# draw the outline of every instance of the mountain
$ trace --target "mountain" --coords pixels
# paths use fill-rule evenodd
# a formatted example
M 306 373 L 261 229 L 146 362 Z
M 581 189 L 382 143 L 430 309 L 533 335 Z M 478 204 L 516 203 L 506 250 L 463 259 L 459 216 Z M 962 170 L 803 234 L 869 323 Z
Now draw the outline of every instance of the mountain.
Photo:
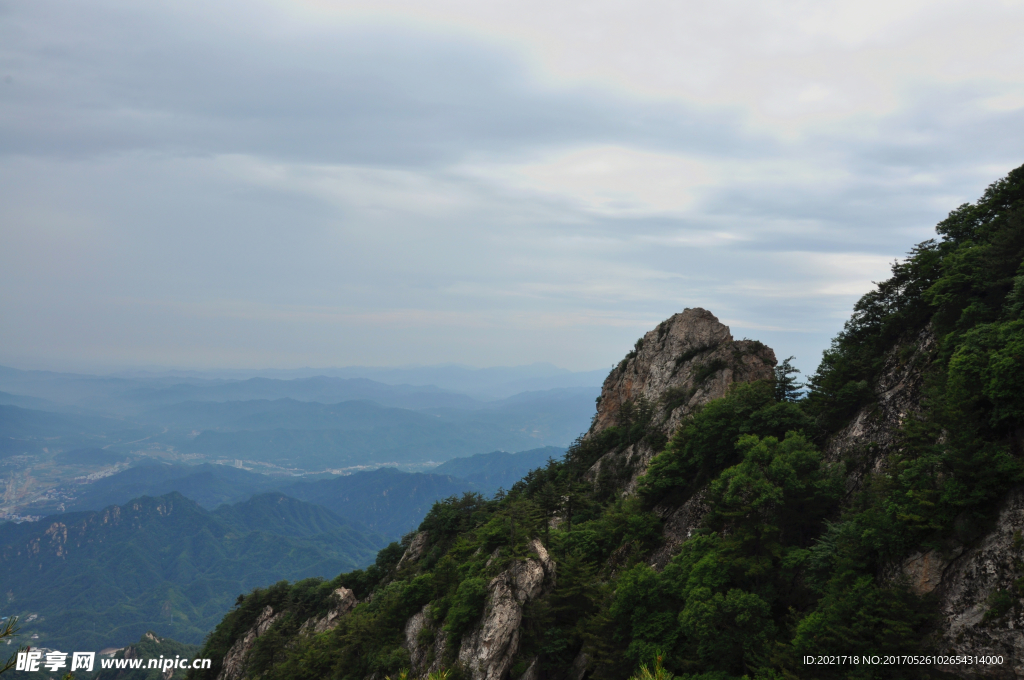
M 165 426 L 202 430 L 236 431 L 241 430 L 308 429 L 368 430 L 376 427 L 417 424 L 434 421 L 429 417 L 408 409 L 385 407 L 368 400 L 340 402 L 335 405 L 289 399 L 217 402 L 204 402 L 188 401 L 165 406 L 143 414 L 141 420 Z
M 190 672 L 189 678 L 289 680 L 380 677 L 408 669 L 409 678 L 446 670 L 472 680 L 647 678 L 738 680 L 742 678 L 1015 678 L 1024 675 L 1021 627 L 1024 622 L 1024 173 L 1024 165 L 991 186 L 976 203 L 961 205 L 937 226 L 937 238 L 920 244 L 862 299 L 799 396 L 792 369 L 759 341 L 734 341 L 728 328 L 705 309 L 684 309 L 644 335 L 605 379 L 591 428 L 558 462 L 531 473 L 493 501 L 470 495 L 436 503 L 402 548 L 381 551 L 372 568 L 338 575 L 319 599 L 300 599 L 305 590 L 261 589 L 246 596 L 211 633 L 201 654 L 214 660 L 211 670 Z M 307 635 L 313 625 L 330 634 Z M 231 664 L 217 663 L 231 650 Z
M 362 378 L 389 385 L 427 385 L 470 395 L 486 401 L 503 399 L 523 392 L 582 387 L 599 388 L 604 377 L 602 370 L 574 372 L 544 362 L 522 366 L 477 368 L 454 364 L 428 366 L 315 368 L 248 370 L 244 369 L 205 371 L 166 370 L 162 371 L 125 371 L 111 377 L 124 378 L 165 378 L 231 380 L 242 380 L 254 377 L 273 378 L 285 380 L 317 377 Z
M 289 399 L 327 403 L 356 400 L 370 400 L 384 406 L 411 409 L 438 407 L 473 408 L 479 405 L 479 401 L 466 395 L 428 385 L 390 385 L 363 378 L 343 378 L 319 376 L 287 380 L 256 377 L 245 380 L 205 379 L 181 376 L 169 377 L 109 377 L 38 371 L 26 371 L 0 366 L 0 390 L 18 394 L 18 399 L 9 400 L 25 403 L 28 397 L 45 400 L 66 408 L 70 406 L 122 416 L 135 416 L 162 406 L 191 401 L 217 402 Z
M 370 530 L 391 538 L 397 538 L 415 529 L 436 501 L 451 497 L 460 497 L 466 493 L 479 491 L 472 483 L 452 476 L 432 473 L 408 473 L 389 468 L 382 468 L 372 471 L 360 472 L 336 478 L 309 482 L 298 482 L 281 490 L 289 495 L 328 508 L 339 516 L 366 526 Z
M 280 581 L 329 576 L 369 564 L 384 542 L 375 535 L 362 532 L 325 509 L 277 494 L 260 495 L 247 502 L 210 512 L 176 492 L 159 497 L 144 497 L 99 511 L 53 515 L 39 522 L 0 525 L 0 578 L 6 593 L 4 615 L 18 615 L 25 624 L 22 633 L 40 635 L 35 645 L 64 649 L 94 650 L 127 644 L 149 630 L 189 643 L 199 643 L 210 628 L 226 613 L 239 594 Z
M 123 439 L 130 426 L 121 421 L 113 419 L 51 412 L 0 404 L 0 457 L 33 453 L 53 448 L 83 448 L 101 442 L 105 444 Z M 110 439 L 103 437 L 107 432 L 112 435 Z
M 255 494 L 283 487 L 293 483 L 291 478 L 272 477 L 223 465 L 205 464 L 196 466 L 146 463 L 97 480 L 84 488 L 73 501 L 66 504 L 67 511 L 97 510 L 113 505 L 118 505 L 140 496 L 160 496 L 177 491 L 210 511 L 222 504 L 241 501 Z
M 441 474 L 464 479 L 474 485 L 481 493 L 490 496 L 500 488 L 508 489 L 533 469 L 544 467 L 550 459 L 559 460 L 565 455 L 565 449 L 557 447 L 544 447 L 515 453 L 500 451 L 452 459 L 431 470 L 431 474 Z

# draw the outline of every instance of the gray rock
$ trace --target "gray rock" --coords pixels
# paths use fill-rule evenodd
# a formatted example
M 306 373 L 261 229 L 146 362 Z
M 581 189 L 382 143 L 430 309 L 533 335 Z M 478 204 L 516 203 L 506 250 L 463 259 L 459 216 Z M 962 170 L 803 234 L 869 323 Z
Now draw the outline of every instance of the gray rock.
M 340 623 L 342 617 L 352 611 L 358 602 L 353 591 L 344 587 L 340 587 L 331 594 L 332 606 L 326 615 L 317 619 L 310 619 L 304 622 L 300 629 L 300 634 L 318 634 L 337 627 Z
M 247 631 L 245 635 L 234 643 L 224 658 L 221 672 L 217 675 L 217 680 L 239 680 L 245 676 L 245 666 L 249 655 L 258 637 L 262 635 L 274 624 L 281 614 L 274 614 L 272 607 L 268 605 L 261 613 L 252 627 Z
M 402 568 L 403 566 L 416 561 L 421 557 L 426 547 L 428 535 L 426 531 L 417 531 L 398 563 L 397 568 Z
M 942 620 L 938 643 L 942 655 L 1002 656 L 1004 661 L 1002 665 L 960 665 L 939 667 L 944 671 L 963 677 L 1024 678 L 1024 605 L 1018 585 L 1024 577 L 1024 489 L 1018 488 L 1009 494 L 1002 506 L 994 528 L 979 541 L 941 571 L 941 582 L 938 587 Z M 1010 599 L 1011 605 L 1004 615 L 995 617 L 990 597 L 1003 590 Z
M 460 663 L 470 672 L 472 680 L 506 680 L 513 660 L 518 650 L 523 604 L 539 596 L 547 586 L 553 585 L 555 577 L 555 564 L 539 540 L 535 538 L 527 547 L 534 556 L 522 561 L 516 561 L 489 583 L 489 592 L 482 621 L 476 628 L 464 636 L 460 646 L 458 657 Z

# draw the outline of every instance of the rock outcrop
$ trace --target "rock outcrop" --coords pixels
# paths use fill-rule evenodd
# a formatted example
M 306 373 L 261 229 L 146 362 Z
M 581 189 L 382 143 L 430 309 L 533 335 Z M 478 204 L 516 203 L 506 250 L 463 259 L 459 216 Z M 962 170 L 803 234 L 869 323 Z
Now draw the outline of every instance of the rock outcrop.
M 489 582 L 489 592 L 483 618 L 480 624 L 462 639 L 458 656 L 459 661 L 470 673 L 472 680 L 506 680 L 514 657 L 518 649 L 523 606 L 527 602 L 538 597 L 546 587 L 553 587 L 555 578 L 555 564 L 539 540 L 535 539 L 529 545 L 529 551 L 537 556 L 516 562 Z
M 408 546 L 401 557 L 397 566 L 399 568 L 417 560 L 422 556 L 428 542 L 428 533 L 425 531 L 418 531 L 413 536 Z
M 943 655 L 980 656 L 1002 656 L 1003 664 L 941 666 L 944 671 L 963 677 L 1024 678 L 1024 554 L 1024 488 L 1016 488 L 1005 500 L 993 529 L 975 544 L 938 571 L 942 582 L 935 584 L 939 596 L 942 624 L 938 640 L 939 653 Z M 942 564 L 937 559 L 936 568 Z
M 731 384 L 771 378 L 776 361 L 774 352 L 760 342 L 747 340 L 735 341 L 728 327 L 705 309 L 693 308 L 674 315 L 643 336 L 635 347 L 609 375 L 604 382 L 594 421 L 586 437 L 593 437 L 613 426 L 627 425 L 640 411 L 647 410 L 651 428 L 666 438 L 672 435 L 684 418 L 700 406 L 725 395 Z M 657 451 L 648 443 L 642 441 L 629 446 L 626 450 L 607 455 L 596 463 L 588 475 L 595 480 L 603 466 L 624 462 L 631 470 L 630 479 L 624 489 L 626 493 L 634 491 L 636 481 Z
M 941 550 L 918 551 L 907 557 L 890 577 L 900 577 L 917 595 L 938 597 L 942 619 L 934 640 L 938 655 L 969 656 L 1002 656 L 1003 664 L 940 666 L 941 670 L 958 677 L 1024 678 L 1024 538 L 1024 489 L 1017 489 L 1006 497 L 996 523 L 990 532 L 967 544 L 951 542 Z M 925 373 L 935 354 L 936 340 L 930 328 L 923 329 L 911 342 L 896 346 L 887 353 L 883 369 L 872 387 L 876 400 L 859 410 L 850 423 L 828 441 L 825 451 L 826 459 L 850 463 L 846 487 L 851 493 L 860 487 L 866 475 L 881 471 L 886 456 L 898 450 L 900 429 L 907 419 L 921 412 Z
M 343 586 L 333 591 L 331 598 L 331 609 L 322 617 L 308 620 L 300 627 L 300 633 L 313 634 L 318 634 L 337 627 L 341 621 L 341 617 L 352 611 L 358 602 L 353 591 Z
M 267 631 L 277 620 L 282 615 L 279 613 L 275 614 L 273 608 L 268 605 L 261 613 L 254 624 L 243 637 L 235 641 L 224 658 L 221 672 L 217 675 L 217 680 L 241 680 L 245 675 L 245 668 L 248 657 L 257 639 Z
M 825 450 L 826 459 L 833 462 L 845 460 L 855 463 L 848 478 L 848 490 L 859 488 L 865 475 L 878 471 L 878 467 L 888 453 L 894 450 L 900 428 L 908 417 L 920 412 L 925 370 L 932 361 L 936 346 L 936 340 L 930 328 L 926 328 L 910 343 L 896 346 L 887 353 L 884 366 L 872 389 L 877 400 L 859 410 L 849 424 L 829 440 Z

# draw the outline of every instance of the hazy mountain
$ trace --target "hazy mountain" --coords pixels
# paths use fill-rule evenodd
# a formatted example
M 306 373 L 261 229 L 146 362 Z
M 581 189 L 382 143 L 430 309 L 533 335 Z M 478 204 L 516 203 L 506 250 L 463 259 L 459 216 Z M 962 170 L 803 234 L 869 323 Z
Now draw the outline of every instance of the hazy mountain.
M 115 377 L 130 378 L 159 378 L 241 380 L 257 377 L 291 380 L 323 376 L 342 378 L 363 378 L 390 385 L 432 385 L 442 389 L 465 393 L 485 400 L 502 399 L 521 392 L 578 387 L 600 387 L 606 373 L 604 369 L 576 372 L 557 367 L 549 363 L 535 363 L 523 366 L 478 368 L 454 364 L 426 366 L 271 369 L 252 370 L 246 369 L 226 369 L 202 371 L 190 370 L 139 370 L 118 372 Z
M 368 565 L 384 543 L 378 536 L 360 531 L 327 510 L 279 494 L 259 496 L 241 504 L 210 512 L 176 492 L 159 497 L 144 497 L 99 511 L 54 515 L 41 522 L 0 525 L 0 580 L 7 594 L 4 613 L 22 616 L 24 634 L 38 634 L 37 646 L 93 650 L 130 643 L 149 630 L 189 643 L 199 643 L 215 622 L 229 609 L 238 595 L 283 579 L 295 580 L 313 576 L 332 577 L 339 572 Z M 39 615 L 29 623 L 28 615 Z
M 311 482 L 300 482 L 282 489 L 288 495 L 326 507 L 341 517 L 361 523 L 370 529 L 390 538 L 396 538 L 416 528 L 436 501 L 479 489 L 469 482 L 449 475 L 401 472 L 392 468 L 381 469 L 330 479 Z
M 437 418 L 432 418 L 407 409 L 386 407 L 367 400 L 355 400 L 332 404 L 296 400 L 290 399 L 216 402 L 204 402 L 190 401 L 164 406 L 141 415 L 139 420 L 166 426 L 202 430 L 206 429 L 228 431 L 244 430 L 311 429 L 367 430 L 374 427 L 435 422 Z
M 42 371 L 26 371 L 0 366 L 0 390 L 45 400 L 65 407 L 72 406 L 121 415 L 137 415 L 160 406 L 189 401 L 236 401 L 290 399 L 328 403 L 355 400 L 370 400 L 385 406 L 415 409 L 434 407 L 473 408 L 479 403 L 474 398 L 430 385 L 390 385 L 363 378 L 346 378 L 319 376 L 290 380 L 255 378 L 244 380 L 204 379 L 189 377 L 154 377 L 136 378 L 104 377 Z
M 464 479 L 474 485 L 482 494 L 491 495 L 500 488 L 510 489 L 513 484 L 521 479 L 531 470 L 545 466 L 549 459 L 559 460 L 565 455 L 565 449 L 557 447 L 546 447 L 515 453 L 500 451 L 452 459 L 431 470 L 431 474 L 441 474 Z
M 287 478 L 273 477 L 223 465 L 205 464 L 193 466 L 150 463 L 131 468 L 93 482 L 72 502 L 66 505 L 68 511 L 95 510 L 123 503 L 140 496 L 159 496 L 177 491 L 210 511 L 225 503 L 238 502 L 257 494 L 290 485 L 293 481 Z
M 140 431 L 132 429 L 130 425 L 120 420 L 83 415 L 48 412 L 8 405 L 0 405 L 0 457 L 24 454 L 36 454 L 45 450 L 65 450 L 94 447 L 101 442 L 106 445 L 138 438 Z
M 211 458 L 246 459 L 311 470 L 446 460 L 452 457 L 500 448 L 516 450 L 530 448 L 539 442 L 530 433 L 497 424 L 468 420 L 459 424 L 424 416 L 420 422 L 353 430 L 317 430 L 277 429 L 265 431 L 220 432 L 208 430 L 192 439 L 176 441 L 178 449 L 187 453 L 197 453 Z

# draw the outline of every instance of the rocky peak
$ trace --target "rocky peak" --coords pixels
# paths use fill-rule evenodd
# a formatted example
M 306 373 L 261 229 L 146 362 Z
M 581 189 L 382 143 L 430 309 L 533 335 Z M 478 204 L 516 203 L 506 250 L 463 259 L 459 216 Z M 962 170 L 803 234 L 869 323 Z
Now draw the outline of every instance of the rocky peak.
M 758 341 L 733 339 L 729 327 L 721 323 L 712 313 L 700 308 L 688 308 L 664 321 L 643 336 L 605 380 L 593 423 L 586 437 L 591 438 L 612 427 L 628 427 L 641 420 L 647 429 L 670 438 L 684 418 L 700 406 L 725 395 L 732 384 L 772 378 L 776 360 L 773 350 Z M 600 458 L 588 475 L 595 480 L 602 466 L 614 462 L 627 464 L 634 470 L 625 490 L 632 491 L 637 478 L 658 451 L 647 441 L 641 441 Z
M 664 321 L 637 341 L 636 346 L 605 379 L 590 434 L 598 433 L 610 427 L 624 424 L 640 401 L 658 407 L 655 424 L 670 435 L 682 418 L 697 406 L 724 395 L 731 384 L 769 378 L 776 363 L 774 352 L 760 342 L 747 340 L 734 341 L 728 326 L 721 323 L 712 313 L 700 308 L 689 308 Z

